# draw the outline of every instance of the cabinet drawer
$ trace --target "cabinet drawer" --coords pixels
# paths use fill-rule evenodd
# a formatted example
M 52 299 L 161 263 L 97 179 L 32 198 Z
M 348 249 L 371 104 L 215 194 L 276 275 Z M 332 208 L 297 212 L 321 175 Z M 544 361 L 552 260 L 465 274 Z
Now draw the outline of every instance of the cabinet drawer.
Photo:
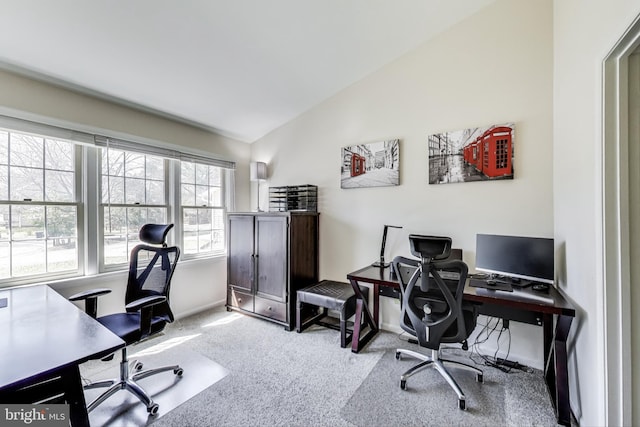
M 253 312 L 254 308 L 254 298 L 252 295 L 238 291 L 233 288 L 228 288 L 227 299 L 228 299 L 227 303 L 229 306 L 236 307 L 248 311 Z
M 255 299 L 255 313 L 280 321 L 286 321 L 287 319 L 286 312 L 287 314 L 287 307 L 286 303 L 283 303 L 261 298 L 257 297 Z

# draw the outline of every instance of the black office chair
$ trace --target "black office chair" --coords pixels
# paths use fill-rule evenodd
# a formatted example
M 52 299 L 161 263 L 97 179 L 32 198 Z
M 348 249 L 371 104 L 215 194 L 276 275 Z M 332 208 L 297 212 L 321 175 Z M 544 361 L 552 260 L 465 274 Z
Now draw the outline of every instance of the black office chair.
M 174 319 L 169 303 L 169 292 L 171 280 L 180 254 L 179 248 L 174 246 L 168 247 L 165 241 L 167 233 L 174 225 L 146 224 L 140 229 L 139 238 L 142 243 L 131 250 L 128 280 L 125 298 L 126 312 L 97 317 L 97 298 L 112 291 L 108 289 L 96 289 L 74 295 L 68 298 L 72 301 L 84 300 L 86 312 L 126 342 L 127 347 L 163 330 L 167 323 L 171 323 Z M 142 362 L 132 361 L 134 373 L 130 376 L 126 345 L 122 350 L 119 378 L 90 384 L 84 389 L 104 387 L 110 387 L 86 407 L 89 412 L 119 390 L 124 389 L 138 397 L 146 406 L 151 415 L 157 414 L 159 407 L 136 381 L 168 370 L 181 377 L 184 369 L 176 365 L 142 371 Z
M 401 376 L 400 387 L 405 391 L 407 378 L 429 367 L 435 367 L 458 395 L 458 405 L 460 409 L 466 409 L 465 395 L 443 364 L 449 364 L 475 372 L 477 382 L 483 382 L 483 372 L 478 368 L 455 361 L 441 358 L 439 351 L 441 343 L 463 343 L 463 349 L 467 348 L 466 340 L 475 327 L 478 313 L 472 304 L 463 302 L 463 293 L 468 271 L 467 265 L 461 260 L 447 260 L 451 252 L 451 239 L 447 237 L 409 235 L 412 254 L 420 258 L 419 260 L 396 256 L 391 264 L 400 283 L 402 300 L 401 315 L 401 328 L 416 337 L 419 345 L 432 350 L 430 356 L 412 350 L 400 349 L 396 350 L 396 359 L 400 359 L 402 354 L 410 356 L 423 361 L 410 369 Z M 438 271 L 456 272 L 460 275 L 457 281 L 444 281 Z

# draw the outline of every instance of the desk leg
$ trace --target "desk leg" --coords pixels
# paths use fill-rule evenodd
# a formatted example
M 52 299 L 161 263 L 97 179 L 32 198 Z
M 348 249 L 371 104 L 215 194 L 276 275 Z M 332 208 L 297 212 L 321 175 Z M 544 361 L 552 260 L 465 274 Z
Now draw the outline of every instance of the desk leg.
M 568 369 L 567 364 L 567 350 L 566 343 L 573 317 L 559 315 L 556 321 L 555 333 L 552 339 L 548 337 L 547 324 L 552 324 L 553 319 L 547 319 L 546 316 L 552 317 L 549 315 L 545 315 L 544 323 L 545 369 L 544 373 L 547 386 L 552 399 L 557 418 L 558 423 L 569 427 L 571 423 L 571 413 L 569 397 Z
M 63 380 L 63 384 L 66 402 L 70 405 L 70 422 L 73 427 L 90 427 L 81 378 L 78 365 L 74 365 L 65 369 L 61 373 Z
M 356 310 L 353 329 L 352 344 L 352 352 L 358 353 L 378 331 L 377 318 L 375 322 L 368 308 L 368 304 L 366 299 L 362 293 L 357 281 L 353 280 L 349 280 L 356 295 Z M 377 290 L 374 293 L 374 316 L 377 316 L 378 297 Z M 361 337 L 362 332 L 369 326 L 369 330 Z

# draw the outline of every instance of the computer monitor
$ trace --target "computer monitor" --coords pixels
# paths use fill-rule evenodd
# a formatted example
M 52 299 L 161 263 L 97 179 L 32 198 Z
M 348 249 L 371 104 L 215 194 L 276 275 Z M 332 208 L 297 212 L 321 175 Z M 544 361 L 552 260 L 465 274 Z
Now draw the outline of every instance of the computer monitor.
M 476 245 L 476 269 L 483 272 L 530 280 L 543 283 L 554 284 L 554 240 L 550 238 L 542 238 L 481 234 L 477 234 Z

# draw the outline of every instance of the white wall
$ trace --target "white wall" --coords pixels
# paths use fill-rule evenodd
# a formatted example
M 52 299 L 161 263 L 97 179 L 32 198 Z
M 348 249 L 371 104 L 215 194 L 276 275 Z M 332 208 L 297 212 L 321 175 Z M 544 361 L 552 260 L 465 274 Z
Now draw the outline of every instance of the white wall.
M 552 2 L 546 0 L 533 2 L 499 1 L 361 81 L 353 85 L 252 145 L 252 158 L 269 164 L 269 185 L 315 184 L 319 186 L 320 236 L 320 274 L 323 279 L 346 280 L 346 274 L 377 260 L 383 224 L 403 225 L 401 232 L 390 230 L 387 257 L 409 253 L 407 234 L 416 233 L 452 236 L 455 247 L 463 248 L 465 261 L 473 268 L 476 232 L 553 237 L 552 106 Z M 515 121 L 515 180 L 436 185 L 428 185 L 427 138 L 428 134 Z M 340 184 L 341 147 L 400 137 L 401 186 L 396 187 L 341 190 Z M 513 341 L 510 358 L 542 368 L 541 328 L 515 323 L 511 324 Z M 381 310 L 383 328 L 398 330 L 398 305 L 385 298 Z M 266 200 L 266 184 L 260 200 Z
M 572 328 L 570 360 L 570 374 L 572 407 L 581 425 L 604 425 L 614 420 L 605 410 L 607 396 L 605 372 L 604 303 L 602 224 L 602 143 L 602 62 L 640 12 L 638 1 L 612 0 L 605 2 L 586 2 L 575 0 L 559 0 L 554 3 L 554 212 L 555 238 L 562 251 L 558 265 L 559 286 L 570 295 L 578 309 L 578 317 Z
M 98 132 L 102 129 L 106 135 L 158 141 L 162 143 L 180 145 L 201 152 L 208 152 L 237 162 L 236 179 L 236 209 L 249 210 L 249 145 L 199 129 L 150 114 L 121 106 L 38 81 L 0 70 L 0 113 L 83 131 Z M 186 315 L 217 304 L 224 304 L 226 297 L 226 256 L 217 259 L 180 261 L 172 282 L 172 307 L 177 317 Z M 57 282 L 51 285 L 66 297 L 77 291 L 98 287 L 106 287 L 115 290 L 109 296 L 101 298 L 98 311 L 103 314 L 122 310 L 127 275 L 123 273 L 119 273 Z

